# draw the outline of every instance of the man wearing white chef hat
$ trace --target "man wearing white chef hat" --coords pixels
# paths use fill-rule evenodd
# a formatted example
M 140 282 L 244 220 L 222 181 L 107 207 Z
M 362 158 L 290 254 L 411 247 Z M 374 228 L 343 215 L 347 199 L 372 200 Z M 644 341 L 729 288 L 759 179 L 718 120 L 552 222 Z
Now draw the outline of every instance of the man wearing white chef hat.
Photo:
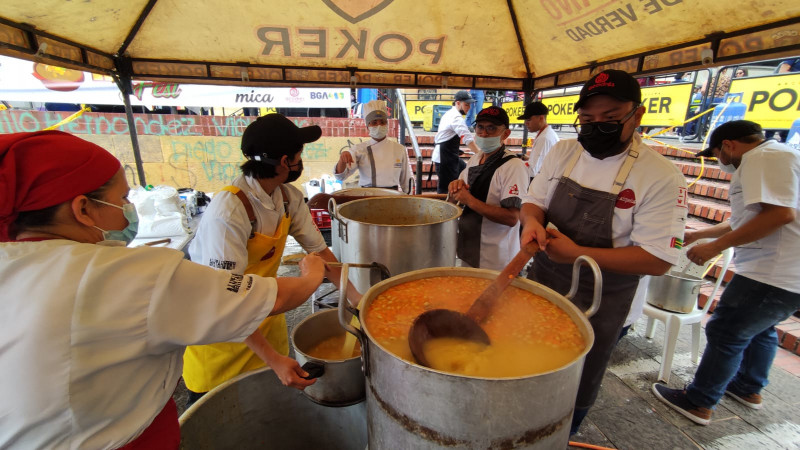
M 363 109 L 364 119 L 369 131 L 370 139 L 360 143 L 348 150 L 342 151 L 339 159 L 334 169 L 334 177 L 342 182 L 358 170 L 359 176 L 359 186 L 364 187 L 374 187 L 399 189 L 406 193 L 410 191 L 410 169 L 407 150 L 404 146 L 395 141 L 387 139 L 388 131 L 388 119 L 386 102 L 381 100 L 373 100 L 364 105 Z

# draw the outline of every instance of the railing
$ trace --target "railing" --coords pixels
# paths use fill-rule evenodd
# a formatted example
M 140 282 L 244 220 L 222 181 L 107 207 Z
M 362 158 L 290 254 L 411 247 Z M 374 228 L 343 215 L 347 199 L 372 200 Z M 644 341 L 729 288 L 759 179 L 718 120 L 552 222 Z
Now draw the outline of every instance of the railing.
M 422 194 L 422 157 L 418 142 L 405 104 L 405 99 L 402 92 L 398 89 L 395 89 L 395 94 L 398 101 L 396 103 L 399 108 L 401 116 L 399 137 L 401 145 L 405 146 L 405 139 L 406 131 L 407 129 L 416 157 L 416 194 Z

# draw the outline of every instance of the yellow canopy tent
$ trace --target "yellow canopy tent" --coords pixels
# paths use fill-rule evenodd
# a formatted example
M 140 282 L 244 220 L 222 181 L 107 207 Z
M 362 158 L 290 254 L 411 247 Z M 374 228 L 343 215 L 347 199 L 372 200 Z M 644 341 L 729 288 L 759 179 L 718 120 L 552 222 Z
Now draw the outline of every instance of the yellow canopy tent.
M 619 68 L 634 74 L 650 74 L 782 57 L 800 53 L 800 2 L 793 0 L 308 0 L 287 1 L 271 0 L 107 0 L 81 1 L 45 0 L 3 0 L 0 12 L 0 54 L 109 75 L 118 80 L 122 91 L 130 93 L 130 79 L 192 83 L 297 86 L 348 85 L 352 86 L 473 88 L 530 91 L 581 83 L 603 68 Z

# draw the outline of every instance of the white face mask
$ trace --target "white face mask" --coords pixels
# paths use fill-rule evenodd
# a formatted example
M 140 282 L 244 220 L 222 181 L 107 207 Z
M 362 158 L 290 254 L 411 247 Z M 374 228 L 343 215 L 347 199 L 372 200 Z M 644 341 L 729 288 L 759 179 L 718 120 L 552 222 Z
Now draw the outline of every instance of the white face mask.
M 486 137 L 482 137 L 476 135 L 474 139 L 475 139 L 475 143 L 482 152 L 487 153 L 492 153 L 497 150 L 502 146 L 502 136 Z
M 387 135 L 388 131 L 388 125 L 379 125 L 381 126 L 368 127 L 370 137 L 374 139 L 383 139 Z
M 720 162 L 719 163 L 719 169 L 726 173 L 733 174 L 736 170 L 737 168 L 732 164 L 724 164 Z

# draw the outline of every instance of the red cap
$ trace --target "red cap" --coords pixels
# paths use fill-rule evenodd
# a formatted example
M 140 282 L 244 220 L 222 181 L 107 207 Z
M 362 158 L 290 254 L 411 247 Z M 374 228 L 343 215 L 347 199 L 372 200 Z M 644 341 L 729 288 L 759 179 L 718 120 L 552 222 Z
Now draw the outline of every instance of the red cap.
M 112 154 L 99 146 L 62 131 L 42 131 L 33 133 L 19 133 L 0 135 L 0 241 L 5 242 L 12 240 L 8 230 L 20 212 L 37 210 L 60 204 L 80 195 L 94 191 L 109 181 L 122 165 Z

